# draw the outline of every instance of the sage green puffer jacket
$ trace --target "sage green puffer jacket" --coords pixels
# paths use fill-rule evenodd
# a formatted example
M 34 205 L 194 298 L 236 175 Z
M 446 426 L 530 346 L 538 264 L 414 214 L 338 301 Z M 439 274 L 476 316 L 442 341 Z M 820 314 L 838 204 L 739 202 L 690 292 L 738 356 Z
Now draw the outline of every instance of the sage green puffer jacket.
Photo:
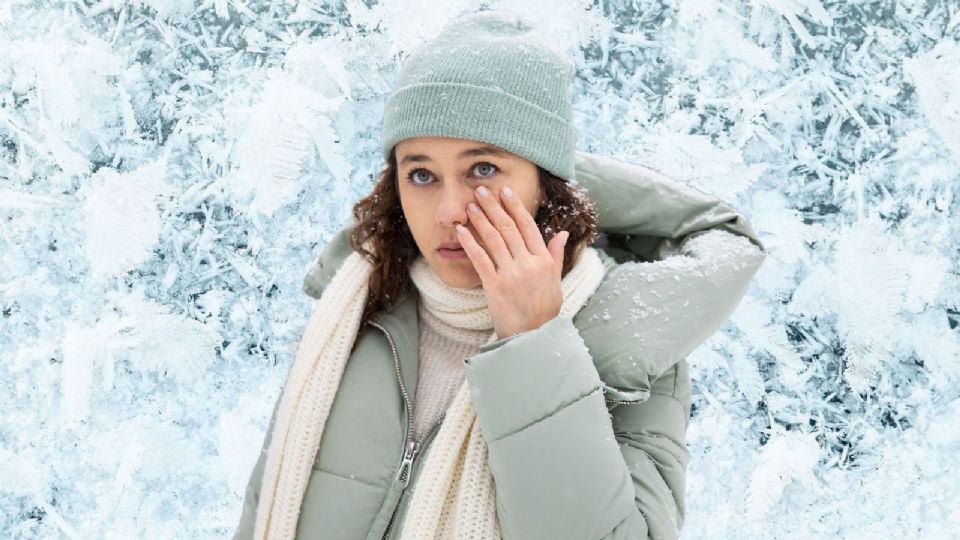
M 538 328 L 486 344 L 465 361 L 466 376 L 488 448 L 502 535 L 505 540 L 676 539 L 684 519 L 687 452 L 684 439 L 690 413 L 690 381 L 686 356 L 719 329 L 736 308 L 767 253 L 744 217 L 719 199 L 641 166 L 577 151 L 576 178 L 597 205 L 599 227 L 607 242 L 597 244 L 607 272 L 602 284 L 575 316 L 557 317 Z M 439 427 L 439 421 L 422 441 L 411 441 L 409 426 L 418 370 L 418 318 L 415 298 L 408 294 L 360 330 L 329 417 L 304 498 L 297 530 L 298 539 L 394 539 L 399 533 L 425 454 Z M 304 292 L 317 299 L 350 250 L 350 225 L 332 236 L 304 281 Z M 252 538 L 263 467 L 276 413 L 275 405 L 259 458 L 249 478 L 235 539 Z

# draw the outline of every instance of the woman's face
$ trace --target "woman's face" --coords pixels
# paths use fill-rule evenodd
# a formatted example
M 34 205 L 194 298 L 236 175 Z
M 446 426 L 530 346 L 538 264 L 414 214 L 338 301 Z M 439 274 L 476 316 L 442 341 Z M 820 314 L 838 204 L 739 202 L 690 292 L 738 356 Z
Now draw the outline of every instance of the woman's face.
M 476 241 L 486 249 L 483 241 L 468 218 L 467 204 L 472 201 L 480 205 L 474 189 L 482 185 L 488 187 L 492 193 L 492 199 L 502 205 L 500 191 L 503 186 L 509 185 L 533 217 L 543 201 L 536 164 L 492 144 L 462 139 L 443 137 L 416 137 L 400 141 L 395 148 L 397 162 L 399 193 L 403 212 L 413 237 L 421 252 L 433 270 L 447 286 L 457 288 L 481 288 L 482 283 L 465 251 L 455 252 L 456 257 L 444 256 L 439 249 L 442 243 L 460 243 L 455 227 L 456 222 L 465 225 Z

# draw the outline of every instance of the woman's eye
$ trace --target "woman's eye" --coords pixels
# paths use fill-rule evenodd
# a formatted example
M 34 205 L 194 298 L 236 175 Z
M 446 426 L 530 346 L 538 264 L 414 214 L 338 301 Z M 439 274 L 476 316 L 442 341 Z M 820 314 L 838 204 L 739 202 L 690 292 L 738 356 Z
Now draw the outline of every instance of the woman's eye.
M 488 162 L 481 162 L 474 166 L 474 170 L 478 170 L 478 168 L 482 168 L 486 166 L 492 169 L 489 174 L 480 174 L 479 176 L 484 178 L 492 175 L 497 170 L 496 166 Z
M 416 182 L 415 179 L 417 174 L 421 172 L 427 173 L 429 172 L 425 170 L 427 169 L 418 168 L 413 170 L 408 173 L 407 177 L 410 182 L 414 184 L 420 184 L 420 182 Z
M 427 185 L 432 182 L 429 181 L 432 174 L 426 169 L 419 168 L 411 170 L 406 176 L 409 182 L 415 185 Z M 490 178 L 500 169 L 495 165 L 488 162 L 479 162 L 473 166 L 472 171 L 479 174 L 474 175 L 480 178 Z M 424 173 L 424 176 L 417 176 L 421 173 Z M 425 180 L 422 182 L 417 180 Z

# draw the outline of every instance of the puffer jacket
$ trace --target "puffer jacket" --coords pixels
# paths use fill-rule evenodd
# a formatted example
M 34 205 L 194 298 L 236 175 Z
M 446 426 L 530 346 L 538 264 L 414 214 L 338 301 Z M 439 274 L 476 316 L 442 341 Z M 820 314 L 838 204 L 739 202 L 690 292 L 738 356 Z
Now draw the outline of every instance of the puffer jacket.
M 505 540 L 676 539 L 684 519 L 687 452 L 684 439 L 690 413 L 690 381 L 686 356 L 721 327 L 739 303 L 767 253 L 744 217 L 718 198 L 642 166 L 578 150 L 575 177 L 596 204 L 601 238 L 597 246 L 607 272 L 598 289 L 575 316 L 558 316 L 538 328 L 485 344 L 464 363 L 479 423 L 487 443 L 502 536 Z M 303 501 L 297 529 L 298 539 L 392 539 L 398 536 L 425 454 L 438 430 L 439 420 L 421 442 L 412 439 L 409 421 L 417 382 L 419 329 L 415 297 L 408 294 L 360 328 L 327 422 Z M 304 281 L 304 292 L 317 299 L 350 250 L 351 224 L 330 238 Z M 250 477 L 234 539 L 252 538 L 264 463 L 276 415 L 276 404 L 258 458 Z

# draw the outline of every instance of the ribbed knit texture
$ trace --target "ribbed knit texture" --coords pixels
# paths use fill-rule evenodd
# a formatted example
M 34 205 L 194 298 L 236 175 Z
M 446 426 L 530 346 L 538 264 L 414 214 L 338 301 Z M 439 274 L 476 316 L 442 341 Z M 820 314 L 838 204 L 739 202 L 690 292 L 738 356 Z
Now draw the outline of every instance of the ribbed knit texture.
M 421 442 L 434 426 L 448 406 L 465 378 L 464 360 L 476 353 L 478 349 L 488 338 L 490 332 L 475 332 L 472 340 L 461 341 L 444 334 L 440 327 L 443 323 L 430 314 L 422 303 L 418 306 L 421 316 L 418 378 L 416 385 L 413 426 L 413 437 Z
M 418 309 L 420 320 L 420 356 L 414 408 L 414 438 L 421 442 L 446 409 L 465 378 L 464 360 L 476 353 L 480 346 L 487 341 L 493 328 L 489 315 L 481 313 L 488 308 L 483 288 L 469 289 L 447 287 L 422 256 L 411 265 L 410 277 L 420 294 Z M 468 325 L 461 317 L 465 316 L 475 318 L 475 323 Z
M 261 490 L 254 529 L 254 539 L 292 540 L 295 536 L 304 495 L 328 416 L 358 329 L 368 293 L 368 282 L 373 266 L 355 250 L 345 259 L 316 302 L 284 385 L 264 466 Z M 487 449 L 473 406 L 469 386 L 465 379 L 457 391 L 436 436 L 426 453 L 411 499 L 400 536 L 402 540 L 500 539 L 493 480 L 487 459 Z M 573 316 L 600 285 L 605 269 L 594 247 L 587 247 L 581 254 L 580 259 L 561 281 L 564 296 L 559 316 Z M 429 294 L 423 298 L 439 299 L 441 319 L 454 325 L 479 325 L 476 330 L 493 323 L 487 310 L 443 301 L 447 296 L 434 297 Z M 431 278 L 414 265 L 410 271 L 426 282 Z M 498 336 L 492 331 L 485 343 L 493 342 Z
M 538 34 L 531 23 L 508 11 L 486 10 L 460 17 L 447 24 L 435 38 L 419 46 L 402 62 L 393 91 L 385 102 L 381 135 L 381 151 L 385 161 L 397 142 L 417 136 L 443 136 L 486 142 L 508 150 L 540 166 L 563 180 L 574 180 L 576 131 L 572 123 L 571 81 L 575 72 L 575 65 L 569 57 Z

